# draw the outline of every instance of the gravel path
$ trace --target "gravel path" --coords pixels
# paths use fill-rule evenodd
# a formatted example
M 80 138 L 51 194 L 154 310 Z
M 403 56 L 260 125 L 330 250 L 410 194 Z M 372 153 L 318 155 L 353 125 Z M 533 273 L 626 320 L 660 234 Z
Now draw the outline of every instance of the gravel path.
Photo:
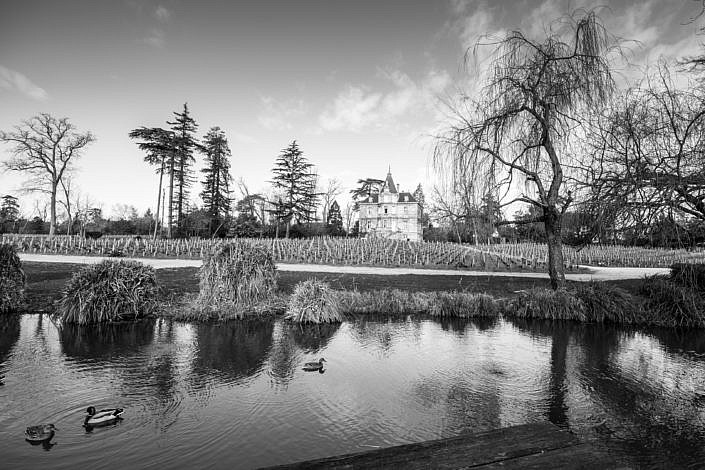
M 475 271 L 465 270 L 398 268 L 356 266 L 279 263 L 276 268 L 285 271 L 363 274 L 386 275 L 406 275 L 477 276 L 521 277 L 529 278 L 548 278 L 548 273 L 530 272 Z M 142 258 L 114 258 L 87 256 L 55 255 L 46 255 L 26 253 L 18 253 L 21 261 L 37 262 L 86 264 L 97 263 L 105 259 L 118 259 L 138 261 L 152 266 L 156 269 L 187 267 L 200 267 L 203 260 L 195 259 L 164 259 Z M 637 279 L 658 274 L 667 274 L 671 271 L 667 268 L 594 267 L 590 266 L 581 266 L 586 272 L 566 274 L 566 279 L 574 281 L 607 280 Z

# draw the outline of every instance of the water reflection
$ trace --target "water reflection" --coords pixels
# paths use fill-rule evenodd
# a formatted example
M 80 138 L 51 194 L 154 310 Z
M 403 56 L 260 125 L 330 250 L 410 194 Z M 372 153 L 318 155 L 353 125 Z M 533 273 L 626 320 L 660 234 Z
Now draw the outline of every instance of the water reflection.
M 4 315 L 0 315 L 0 364 L 4 363 L 19 337 L 20 335 L 20 315 L 6 314 Z
M 0 386 L 4 385 L 5 364 L 4 364 L 18 339 L 20 335 L 20 316 L 13 314 L 7 314 L 3 315 L 0 315 Z
M 701 461 L 705 456 L 701 444 L 705 436 L 703 411 L 698 409 L 692 390 L 678 385 L 685 377 L 694 375 L 705 381 L 705 369 L 701 367 L 694 368 L 679 356 L 673 357 L 674 351 L 683 352 L 685 348 L 700 348 L 702 344 L 699 334 L 660 330 L 649 331 L 632 328 L 619 328 L 613 325 L 592 325 L 569 322 L 530 322 L 515 320 L 513 324 L 534 337 L 550 338 L 551 346 L 548 419 L 556 424 L 573 429 L 584 438 L 615 451 L 636 466 L 646 466 L 655 461 L 666 462 L 677 467 L 692 461 L 694 451 Z
M 289 323 L 286 327 L 291 335 L 296 345 L 306 354 L 316 354 L 326 347 L 330 341 L 334 336 L 340 327 L 340 323 L 312 324 L 303 325 L 295 323 Z
M 154 320 L 145 320 L 144 321 L 94 325 L 62 324 L 59 330 L 59 341 L 65 355 L 80 362 L 84 362 L 92 364 L 96 362 L 119 363 L 127 357 L 134 355 L 153 341 L 154 333 Z
M 58 329 L 44 316 L 31 315 L 20 317 L 0 317 L 0 372 L 13 379 L 0 389 L 0 451 L 10 468 L 109 468 L 115 460 L 103 461 L 91 451 L 98 447 L 107 455 L 119 455 L 124 467 L 227 467 L 250 468 L 445 437 L 531 422 L 551 421 L 604 448 L 633 467 L 683 467 L 705 461 L 705 401 L 696 391 L 705 384 L 705 360 L 701 335 L 667 330 L 651 330 L 573 323 L 486 319 L 459 320 L 404 318 L 396 321 L 367 319 L 337 325 L 303 326 L 282 321 L 249 323 L 191 324 L 163 320 L 94 327 L 66 325 Z M 125 406 L 127 418 L 117 426 L 87 435 L 80 425 L 87 406 Z M 26 425 L 46 422 L 57 423 L 61 445 L 48 454 L 39 448 L 16 444 Z M 302 372 L 302 364 L 323 357 L 329 361 L 325 374 Z
M 251 378 L 259 372 L 267 358 L 272 342 L 273 322 L 245 322 L 235 321 L 224 323 L 209 323 L 195 325 L 196 333 L 197 350 L 193 363 L 193 373 L 198 377 L 214 376 L 222 383 L 228 384 Z

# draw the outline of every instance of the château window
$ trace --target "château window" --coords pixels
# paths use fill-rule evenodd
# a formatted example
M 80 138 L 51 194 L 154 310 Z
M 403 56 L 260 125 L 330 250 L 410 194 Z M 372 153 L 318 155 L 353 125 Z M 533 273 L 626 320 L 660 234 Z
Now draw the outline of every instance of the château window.
M 388 209 L 385 205 L 384 209 L 384 213 L 386 214 L 388 213 Z

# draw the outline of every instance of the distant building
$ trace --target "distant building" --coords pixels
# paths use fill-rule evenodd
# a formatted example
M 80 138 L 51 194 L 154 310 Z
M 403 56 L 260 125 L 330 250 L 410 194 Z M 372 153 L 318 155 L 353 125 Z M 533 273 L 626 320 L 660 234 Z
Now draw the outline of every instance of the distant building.
M 410 192 L 398 192 L 390 171 L 389 172 L 380 193 L 371 195 L 359 204 L 359 231 L 368 236 L 417 241 L 422 241 L 422 207 Z

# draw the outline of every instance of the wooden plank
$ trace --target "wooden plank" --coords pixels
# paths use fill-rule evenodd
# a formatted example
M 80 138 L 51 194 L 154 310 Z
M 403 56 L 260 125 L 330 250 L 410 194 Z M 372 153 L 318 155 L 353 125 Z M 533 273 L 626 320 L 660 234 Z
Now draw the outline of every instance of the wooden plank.
M 271 469 L 316 469 L 393 468 L 416 469 L 424 468 L 447 469 L 466 468 L 501 462 L 519 458 L 577 446 L 579 442 L 577 438 L 549 423 L 537 423 L 517 426 L 489 431 L 476 434 L 398 446 L 382 449 L 319 459 L 273 467 Z
M 484 465 L 471 467 L 475 469 L 482 470 L 505 469 L 540 470 L 563 469 L 571 470 L 592 469 L 608 470 L 627 469 L 631 467 L 617 463 L 612 457 L 588 444 L 580 444 L 537 454 L 532 454 L 499 462 L 495 462 Z

